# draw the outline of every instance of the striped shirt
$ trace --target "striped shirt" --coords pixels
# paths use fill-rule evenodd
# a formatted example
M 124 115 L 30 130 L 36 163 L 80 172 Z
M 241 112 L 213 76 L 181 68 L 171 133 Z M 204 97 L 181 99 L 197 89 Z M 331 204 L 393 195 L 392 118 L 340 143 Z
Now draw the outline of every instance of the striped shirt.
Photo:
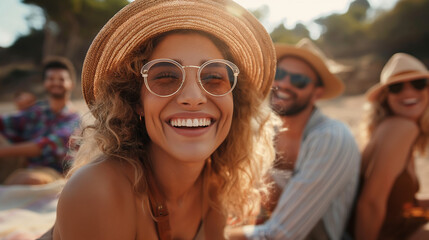
M 78 113 L 71 110 L 65 106 L 59 113 L 54 113 L 49 106 L 48 101 L 42 101 L 27 109 L 11 115 L 0 115 L 0 133 L 12 143 L 18 143 L 30 141 L 35 143 L 41 148 L 42 152 L 40 156 L 28 158 L 29 167 L 36 166 L 46 166 L 51 167 L 61 172 L 63 171 L 63 161 L 68 149 L 68 144 L 69 138 L 78 126 L 80 121 L 80 117 Z
M 317 223 L 321 220 L 330 239 L 336 240 L 341 238 L 346 223 L 349 215 L 356 191 L 360 164 L 360 153 L 354 138 L 348 128 L 341 122 L 328 118 L 316 109 L 309 120 L 304 130 L 302 142 L 293 175 L 283 190 L 276 208 L 269 219 L 265 224 L 256 226 L 247 226 L 243 229 L 247 239 L 291 239 L 296 240 L 305 238 Z

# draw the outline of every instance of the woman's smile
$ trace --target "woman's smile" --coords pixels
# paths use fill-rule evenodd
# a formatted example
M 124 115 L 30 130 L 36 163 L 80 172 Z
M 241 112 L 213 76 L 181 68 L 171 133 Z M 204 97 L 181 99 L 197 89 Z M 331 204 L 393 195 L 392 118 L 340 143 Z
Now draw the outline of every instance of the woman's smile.
M 146 86 L 142 86 L 142 102 L 143 108 L 139 111 L 143 112 L 148 133 L 152 141 L 152 152 L 161 151 L 168 156 L 186 162 L 201 162 L 207 159 L 219 146 L 225 139 L 229 132 L 232 120 L 233 110 L 233 99 L 231 93 L 221 96 L 213 96 L 209 94 L 201 87 L 197 74 L 197 69 L 191 68 L 185 68 L 186 74 L 183 85 L 177 93 L 167 97 L 161 97 L 149 91 Z M 149 60 L 162 59 L 173 59 L 185 66 L 199 66 L 208 60 L 225 58 L 209 38 L 198 34 L 173 34 L 164 38 L 156 47 Z M 165 70 L 165 65 L 157 65 L 156 71 Z M 164 83 L 172 79 L 163 77 Z M 155 87 L 166 87 L 161 84 Z M 182 77 L 180 71 L 178 76 Z

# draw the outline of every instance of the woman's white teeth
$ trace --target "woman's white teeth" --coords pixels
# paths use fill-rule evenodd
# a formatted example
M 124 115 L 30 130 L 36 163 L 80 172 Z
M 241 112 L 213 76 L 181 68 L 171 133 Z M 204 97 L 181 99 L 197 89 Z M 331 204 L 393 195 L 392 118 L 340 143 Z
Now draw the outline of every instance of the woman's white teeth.
M 170 124 L 175 127 L 202 127 L 209 126 L 211 123 L 211 119 L 209 118 L 201 118 L 197 119 L 174 119 L 170 120 Z

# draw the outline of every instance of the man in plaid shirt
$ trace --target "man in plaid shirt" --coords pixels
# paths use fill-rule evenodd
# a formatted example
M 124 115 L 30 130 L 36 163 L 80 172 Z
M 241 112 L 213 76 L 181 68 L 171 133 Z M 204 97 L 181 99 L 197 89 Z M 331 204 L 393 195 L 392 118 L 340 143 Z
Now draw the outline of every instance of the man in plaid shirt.
M 9 184 L 40 184 L 47 183 L 62 177 L 66 163 L 64 160 L 67 154 L 69 138 L 79 125 L 80 118 L 78 113 L 72 108 L 70 99 L 71 93 L 76 81 L 75 76 L 75 72 L 73 66 L 67 59 L 56 57 L 46 62 L 43 69 L 44 87 L 48 94 L 48 100 L 38 102 L 33 106 L 23 111 L 10 115 L 0 115 L 0 183 Z

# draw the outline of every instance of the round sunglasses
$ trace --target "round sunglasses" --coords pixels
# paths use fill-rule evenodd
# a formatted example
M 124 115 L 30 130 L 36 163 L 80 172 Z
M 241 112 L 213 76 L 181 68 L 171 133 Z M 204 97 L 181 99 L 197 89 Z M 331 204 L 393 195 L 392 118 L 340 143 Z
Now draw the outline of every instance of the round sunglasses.
M 288 76 L 289 76 L 290 81 L 291 85 L 299 89 L 303 89 L 312 82 L 313 82 L 307 75 L 291 73 L 281 68 L 277 68 L 276 71 L 275 77 L 275 81 L 279 81 L 283 79 Z
M 428 79 L 424 79 L 418 79 L 410 81 L 408 81 L 415 90 L 422 90 L 427 87 L 428 83 Z M 388 89 L 389 93 L 396 94 L 400 93 L 403 90 L 405 82 L 398 82 L 400 83 L 396 83 L 388 85 Z

